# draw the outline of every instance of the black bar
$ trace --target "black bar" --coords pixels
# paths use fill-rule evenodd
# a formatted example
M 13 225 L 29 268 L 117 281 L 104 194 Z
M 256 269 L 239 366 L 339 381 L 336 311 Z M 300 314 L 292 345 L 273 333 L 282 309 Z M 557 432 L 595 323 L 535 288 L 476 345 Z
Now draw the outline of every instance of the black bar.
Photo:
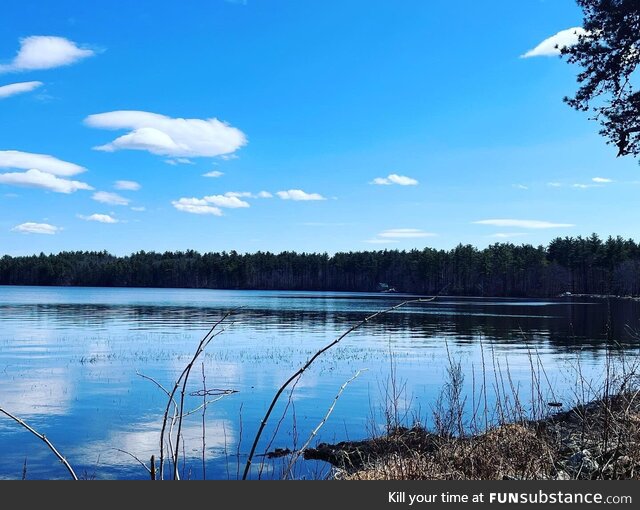
M 344 508 L 383 509 L 431 508 L 444 509 L 471 508 L 588 508 L 604 506 L 636 507 L 640 501 L 640 484 L 636 481 L 374 481 L 217 481 L 163 482 L 141 481 L 83 481 L 79 482 L 53 481 L 0 481 L 0 488 L 4 501 L 19 501 L 21 506 L 29 508 L 31 503 L 64 502 L 65 508 L 98 506 L 151 508 L 183 508 L 189 506 L 220 508 L 272 508 L 280 510 L 314 508 L 336 510 Z

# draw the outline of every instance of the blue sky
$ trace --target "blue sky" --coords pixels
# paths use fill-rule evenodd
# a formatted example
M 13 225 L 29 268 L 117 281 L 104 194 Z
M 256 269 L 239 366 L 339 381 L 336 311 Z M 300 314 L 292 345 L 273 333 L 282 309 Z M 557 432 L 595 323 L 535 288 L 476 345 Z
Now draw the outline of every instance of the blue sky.
M 335 251 L 376 249 L 449 248 L 464 242 L 482 247 L 497 241 L 544 243 L 557 236 L 597 233 L 637 237 L 640 209 L 636 207 L 640 178 L 637 161 L 619 158 L 597 133 L 597 125 L 561 102 L 576 89 L 575 70 L 553 54 L 552 35 L 569 44 L 574 32 L 560 32 L 580 25 L 581 13 L 572 0 L 464 2 L 409 0 L 292 0 L 94 1 L 4 1 L 0 28 L 0 252 L 13 255 L 68 250 L 108 250 L 119 255 L 139 250 Z

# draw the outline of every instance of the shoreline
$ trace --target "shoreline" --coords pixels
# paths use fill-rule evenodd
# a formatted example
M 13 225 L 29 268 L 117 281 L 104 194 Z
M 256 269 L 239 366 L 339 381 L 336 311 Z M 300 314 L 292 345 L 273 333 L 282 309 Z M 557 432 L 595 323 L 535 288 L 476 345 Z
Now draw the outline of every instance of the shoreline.
M 359 441 L 347 441 L 334 444 L 323 443 L 304 452 L 304 459 L 326 461 L 334 467 L 334 478 L 345 480 L 457 479 L 548 480 L 593 479 L 640 479 L 640 399 L 636 391 L 624 393 L 578 405 L 566 411 L 555 413 L 535 422 L 525 420 L 499 425 L 484 432 L 462 436 L 440 435 L 430 432 L 421 426 L 394 428 L 385 435 Z
M 157 290 L 198 291 L 241 292 L 258 292 L 281 293 L 287 292 L 299 294 L 304 293 L 332 294 L 341 295 L 358 295 L 405 298 L 418 298 L 435 297 L 431 294 L 424 294 L 409 292 L 391 292 L 356 290 L 336 290 L 316 289 L 258 288 L 193 287 L 163 286 L 150 287 L 146 286 L 124 285 L 100 286 L 76 284 L 78 285 L 0 284 L 0 288 L 15 288 L 72 289 L 119 290 Z M 470 299 L 526 300 L 571 299 L 577 298 L 600 299 L 612 299 L 634 301 L 640 301 L 640 295 L 588 294 L 571 294 L 566 295 L 562 294 L 545 296 L 522 296 L 451 294 L 444 294 L 436 295 L 437 299 L 457 299 L 461 300 Z

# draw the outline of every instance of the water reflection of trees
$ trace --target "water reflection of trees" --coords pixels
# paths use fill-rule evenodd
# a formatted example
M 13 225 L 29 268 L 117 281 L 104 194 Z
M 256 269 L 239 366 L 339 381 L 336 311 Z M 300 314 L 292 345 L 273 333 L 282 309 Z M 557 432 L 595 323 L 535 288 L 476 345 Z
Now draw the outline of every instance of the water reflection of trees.
M 480 337 L 489 342 L 518 345 L 525 343 L 548 345 L 560 351 L 574 351 L 578 349 L 599 350 L 616 342 L 626 347 L 637 345 L 638 341 L 633 331 L 639 324 L 640 304 L 630 300 L 596 300 L 583 303 L 559 302 L 538 306 L 460 300 L 414 306 L 382 316 L 358 333 L 370 336 L 390 335 L 410 340 L 418 346 L 446 337 L 452 343 L 462 345 L 477 342 Z M 140 330 L 200 330 L 227 310 L 220 307 L 77 304 L 26 304 L 0 307 L 0 317 L 13 321 L 45 323 L 52 328 L 75 328 Z M 337 306 L 335 301 L 328 299 L 312 303 L 314 308 L 296 309 L 290 298 L 285 308 L 275 308 L 276 302 L 270 302 L 271 306 L 237 309 L 233 330 L 263 332 L 276 330 L 284 334 L 318 334 L 330 335 L 345 329 L 378 307 L 379 303 L 366 300 L 357 304 Z

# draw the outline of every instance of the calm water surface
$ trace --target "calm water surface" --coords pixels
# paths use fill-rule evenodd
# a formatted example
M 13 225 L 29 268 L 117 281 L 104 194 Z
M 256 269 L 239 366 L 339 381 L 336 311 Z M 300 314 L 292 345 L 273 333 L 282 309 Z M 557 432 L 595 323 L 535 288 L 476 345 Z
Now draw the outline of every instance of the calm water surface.
M 158 388 L 137 374 L 146 374 L 169 388 L 189 359 L 200 337 L 226 310 L 239 308 L 230 327 L 211 343 L 203 360 L 207 386 L 232 389 L 239 392 L 209 406 L 206 415 L 206 478 L 235 478 L 243 465 L 258 424 L 277 388 L 316 350 L 367 315 L 406 299 L 400 295 L 296 292 L 30 287 L 0 287 L 0 405 L 29 422 L 53 441 L 81 475 L 90 478 L 146 478 L 146 471 L 132 458 L 116 449 L 126 450 L 146 461 L 158 451 L 159 434 L 166 398 Z M 470 406 L 472 389 L 482 387 L 482 355 L 490 397 L 494 392 L 496 372 L 509 375 L 514 386 L 527 396 L 531 382 L 531 361 L 544 365 L 543 387 L 544 397 L 569 403 L 576 393 L 576 370 L 595 386 L 603 374 L 604 356 L 610 346 L 619 352 L 638 353 L 634 330 L 640 330 L 640 304 L 634 301 L 567 298 L 544 300 L 440 298 L 431 303 L 413 305 L 387 315 L 351 334 L 312 367 L 273 415 L 259 450 L 300 446 L 326 414 L 341 385 L 359 370 L 367 369 L 345 389 L 328 421 L 313 442 L 362 438 L 384 422 L 383 414 L 392 366 L 398 386 L 406 388 L 400 405 L 427 421 L 445 379 L 448 355 L 461 362 Z M 9 420 L 0 416 L 0 478 L 21 478 L 25 464 L 28 478 L 65 478 L 67 473 L 40 441 Z M 185 463 L 179 467 L 185 478 L 202 478 L 202 412 L 184 419 Z M 320 477 L 328 467 L 310 462 L 296 466 L 295 477 Z M 265 462 L 260 477 L 281 477 L 284 460 Z M 202 388 L 202 367 L 199 363 L 192 373 L 190 393 Z M 195 408 L 203 399 L 190 396 L 187 407 Z M 253 476 L 258 477 L 262 458 L 258 457 Z

